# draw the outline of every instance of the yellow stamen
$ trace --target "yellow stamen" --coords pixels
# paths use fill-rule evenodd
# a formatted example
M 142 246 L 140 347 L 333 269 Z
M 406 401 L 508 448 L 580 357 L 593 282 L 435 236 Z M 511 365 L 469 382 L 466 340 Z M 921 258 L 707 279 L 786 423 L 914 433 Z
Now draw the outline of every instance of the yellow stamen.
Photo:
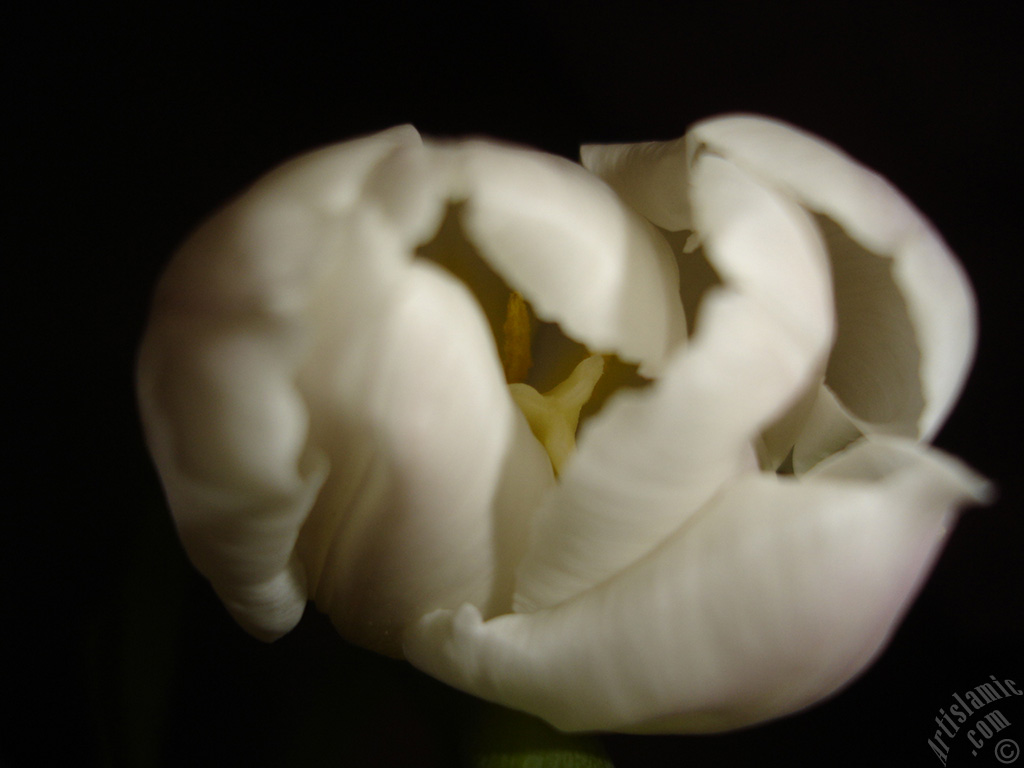
M 531 348 L 531 326 L 528 306 L 520 293 L 513 291 L 508 298 L 505 321 L 503 327 L 503 343 L 501 356 L 507 383 L 524 382 L 532 365 Z
M 575 448 L 575 436 L 581 409 L 590 398 L 594 388 L 604 371 L 604 359 L 599 355 L 592 355 L 579 363 L 567 379 L 545 394 L 524 383 L 510 383 L 510 391 L 513 399 L 526 417 L 532 432 L 545 448 L 557 476 Z

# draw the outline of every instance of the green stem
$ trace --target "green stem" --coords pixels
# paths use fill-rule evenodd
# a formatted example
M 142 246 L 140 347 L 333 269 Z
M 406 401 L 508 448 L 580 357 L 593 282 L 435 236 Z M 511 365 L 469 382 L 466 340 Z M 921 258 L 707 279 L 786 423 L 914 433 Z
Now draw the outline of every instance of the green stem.
M 475 727 L 468 742 L 467 767 L 472 768 L 613 768 L 613 764 L 605 752 L 598 737 L 592 734 L 569 734 L 558 731 L 540 719 L 494 705 L 483 704 Z

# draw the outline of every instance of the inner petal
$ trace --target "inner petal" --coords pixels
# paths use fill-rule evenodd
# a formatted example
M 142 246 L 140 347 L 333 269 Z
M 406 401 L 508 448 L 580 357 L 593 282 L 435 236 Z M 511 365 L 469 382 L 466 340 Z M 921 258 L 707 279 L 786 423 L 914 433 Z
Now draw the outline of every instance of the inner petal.
M 874 258 L 886 261 L 887 277 L 900 294 L 900 301 L 912 326 L 919 355 L 917 373 L 923 402 L 913 434 L 928 441 L 947 416 L 965 381 L 976 345 L 977 313 L 972 290 L 963 269 L 935 229 L 909 201 L 885 179 L 861 165 L 827 142 L 777 121 L 742 115 L 707 120 L 690 129 L 691 138 L 725 155 L 841 227 L 842 234 Z M 906 423 L 865 423 L 870 431 L 910 433 Z M 885 409 L 895 413 L 895 402 L 889 399 Z M 841 378 L 833 371 L 832 379 Z
M 792 459 L 791 469 L 800 473 L 835 450 L 839 450 L 862 433 L 877 432 L 915 437 L 926 405 L 922 371 L 922 350 L 906 298 L 895 276 L 893 258 L 870 251 L 830 217 L 818 213 L 813 218 L 825 242 L 833 278 L 833 293 L 836 310 L 837 336 L 822 380 L 813 384 L 787 413 L 764 433 L 762 464 L 770 469 L 783 466 L 783 459 Z
M 658 231 L 625 206 L 602 181 L 570 161 L 540 153 L 479 142 L 467 142 L 456 147 L 439 147 L 451 160 L 451 197 L 465 202 L 458 210 L 464 233 L 488 265 L 528 301 L 539 320 L 558 324 L 567 335 L 598 354 L 616 354 L 624 361 L 639 365 L 641 375 L 655 376 L 686 335 L 685 317 L 678 293 L 678 272 L 670 248 Z
M 688 331 L 692 334 L 702 305 L 711 288 L 724 284 L 722 279 L 709 261 L 703 247 L 695 232 L 689 230 L 671 231 L 662 230 L 661 233 L 672 248 L 679 271 L 679 291 L 686 318 Z
M 916 435 L 918 422 L 925 405 L 920 375 L 921 356 L 916 333 L 904 298 L 893 275 L 893 260 L 873 253 L 854 240 L 830 218 L 818 215 L 816 221 L 825 239 L 832 267 L 838 329 L 837 337 L 826 372 L 825 383 L 857 417 L 874 424 L 884 424 L 893 432 L 906 435 Z

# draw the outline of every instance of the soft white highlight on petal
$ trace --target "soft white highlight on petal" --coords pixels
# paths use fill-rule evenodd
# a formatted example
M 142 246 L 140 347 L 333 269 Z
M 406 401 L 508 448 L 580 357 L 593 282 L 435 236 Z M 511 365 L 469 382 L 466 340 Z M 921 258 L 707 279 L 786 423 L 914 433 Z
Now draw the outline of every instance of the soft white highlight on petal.
M 944 420 L 963 385 L 973 357 L 976 334 L 976 313 L 973 295 L 962 268 L 929 222 L 886 180 L 857 163 L 830 144 L 785 124 L 757 117 L 737 116 L 713 119 L 696 125 L 690 132 L 691 139 L 721 153 L 786 192 L 812 210 L 832 219 L 852 241 L 871 254 L 890 260 L 895 292 L 905 303 L 920 354 L 920 384 L 924 403 L 910 424 L 901 423 L 897 414 L 890 422 L 872 420 L 870 412 L 865 419 L 876 431 L 909 432 L 928 441 Z M 839 396 L 856 397 L 860 388 L 853 384 Z M 864 333 L 864 344 L 877 343 L 877 337 Z M 863 366 L 870 371 L 879 361 L 867 360 Z
M 686 337 L 685 318 L 676 288 L 679 278 L 671 251 L 654 229 L 619 202 L 611 190 L 579 166 L 561 158 L 483 142 L 470 142 L 438 148 L 453 165 L 451 173 L 452 197 L 465 199 L 460 218 L 466 233 L 486 261 L 516 290 L 523 294 L 541 319 L 558 323 L 568 335 L 597 353 L 614 353 L 626 361 L 639 363 L 642 375 L 657 375 L 669 353 Z
M 576 454 L 569 461 L 559 483 L 538 509 L 531 546 L 520 568 L 515 607 L 522 612 L 552 606 L 606 580 L 654 548 L 719 490 L 752 463 L 752 443 L 767 424 L 778 417 L 818 376 L 832 341 L 828 267 L 815 230 L 804 211 L 720 157 L 703 155 L 692 171 L 694 213 L 711 261 L 727 286 L 709 297 L 690 345 L 676 353 L 661 379 L 646 391 L 621 393 L 584 427 Z
M 245 192 L 250 205 L 264 195 L 275 201 L 288 200 L 311 211 L 326 214 L 340 214 L 371 197 L 381 202 L 392 197 L 382 191 L 394 177 L 391 173 L 380 171 L 404 162 L 410 162 L 408 152 L 419 150 L 422 155 L 423 141 L 412 125 L 403 125 L 307 153 L 282 164 L 262 177 Z M 398 200 L 392 200 L 387 204 L 394 208 L 399 201 L 408 201 L 410 194 L 407 190 Z M 418 217 L 402 215 L 402 219 Z
M 472 606 L 428 614 L 407 637 L 406 656 L 423 670 L 473 694 L 539 715 L 564 730 L 619 730 L 639 732 L 714 731 L 746 725 L 800 709 L 829 694 L 855 676 L 879 651 L 921 584 L 948 533 L 956 509 L 985 495 L 985 483 L 955 460 L 910 442 L 860 442 L 800 480 L 750 472 L 730 485 L 656 551 L 616 577 L 554 608 L 482 621 Z

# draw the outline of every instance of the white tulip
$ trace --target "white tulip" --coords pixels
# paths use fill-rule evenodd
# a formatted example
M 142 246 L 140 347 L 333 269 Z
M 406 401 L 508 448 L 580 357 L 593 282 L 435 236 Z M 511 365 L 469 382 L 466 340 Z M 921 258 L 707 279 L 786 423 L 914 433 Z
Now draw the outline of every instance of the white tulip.
M 973 298 L 956 261 L 918 212 L 884 181 L 815 138 L 765 119 L 734 117 L 704 122 L 673 143 L 584 148 L 586 168 L 541 153 L 479 141 L 426 142 L 408 126 L 310 153 L 270 173 L 198 230 L 179 251 L 161 282 L 139 361 L 140 401 L 148 439 L 188 554 L 243 628 L 268 641 L 292 629 L 311 599 L 349 640 L 411 662 L 457 688 L 545 718 L 561 729 L 684 732 L 737 727 L 806 707 L 848 681 L 878 653 L 930 569 L 960 507 L 985 498 L 987 484 L 959 462 L 925 446 L 948 413 L 968 371 L 975 338 Z

